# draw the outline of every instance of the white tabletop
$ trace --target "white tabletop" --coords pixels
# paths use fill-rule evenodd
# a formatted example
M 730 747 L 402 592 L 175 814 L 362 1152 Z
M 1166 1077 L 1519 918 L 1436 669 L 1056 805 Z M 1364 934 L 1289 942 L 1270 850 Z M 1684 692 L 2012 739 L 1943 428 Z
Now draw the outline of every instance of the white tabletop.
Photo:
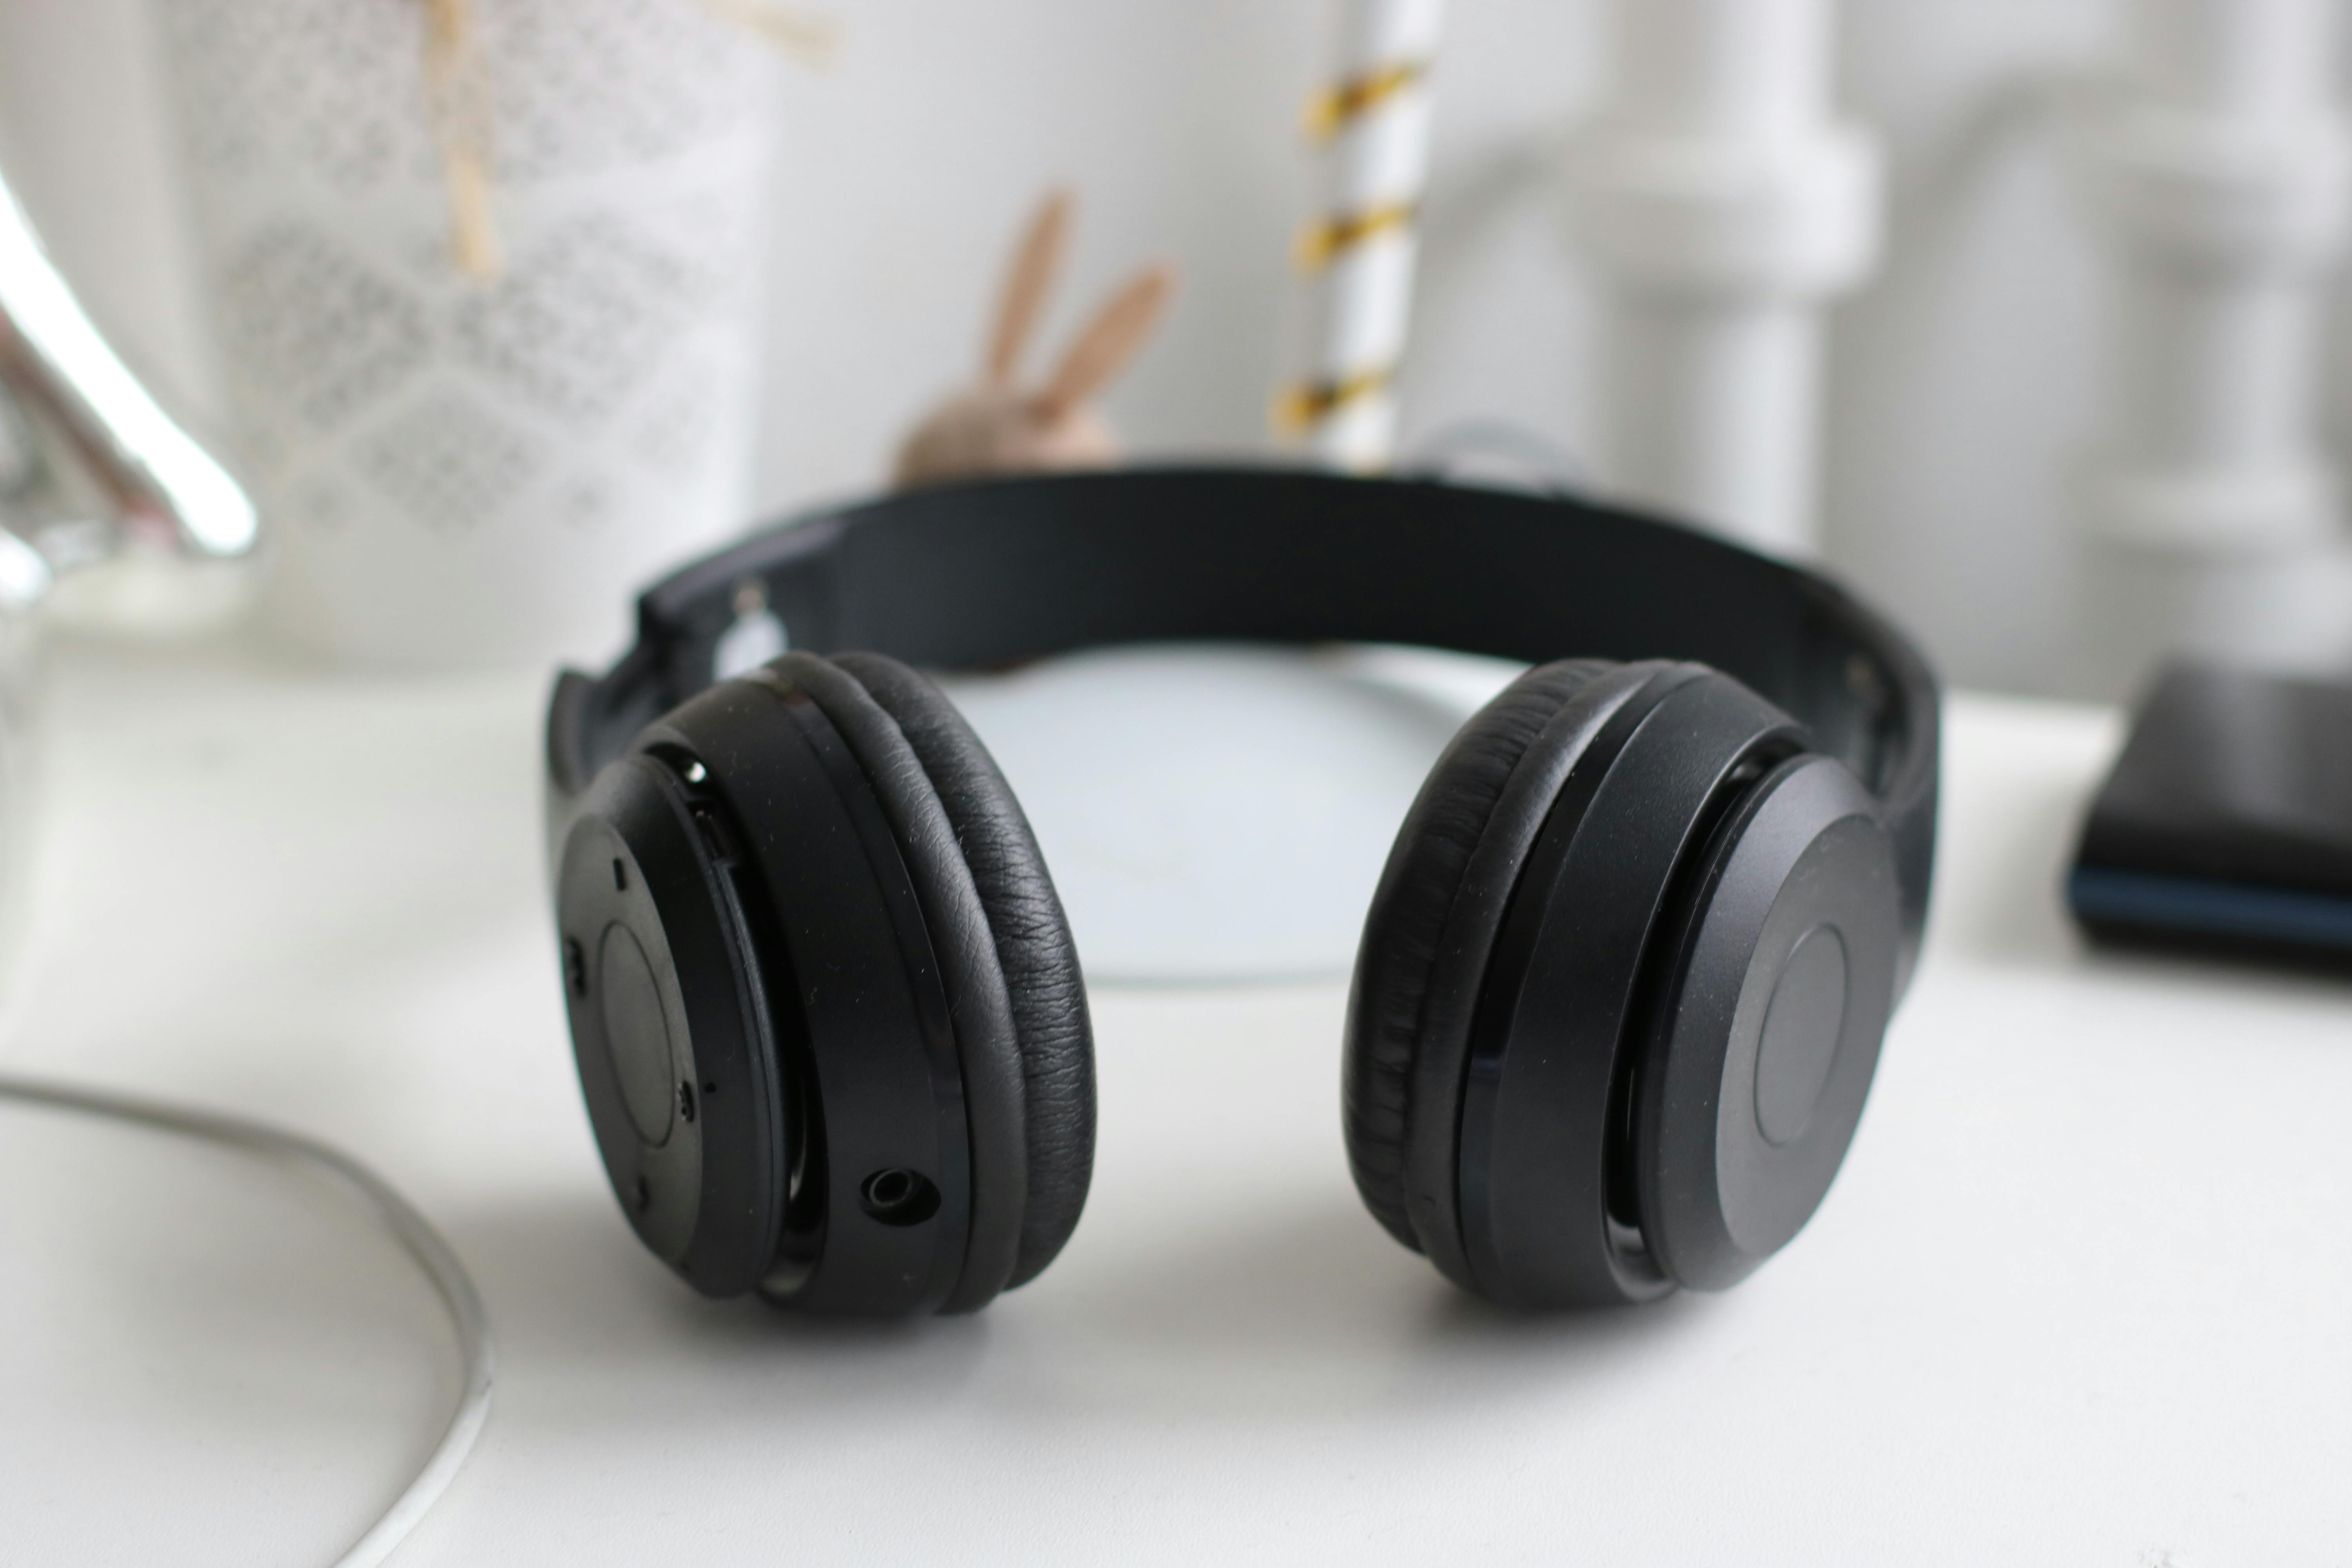
M 1927 953 L 1841 1182 L 1807 1233 L 1737 1292 L 1608 1315 L 1514 1319 L 1457 1295 L 1360 1210 L 1342 1164 L 1335 1089 L 1342 984 L 1097 993 L 1101 1150 L 1087 1217 L 1055 1268 L 975 1319 L 880 1326 L 814 1322 L 695 1298 L 635 1244 L 606 1192 L 574 1086 L 540 891 L 536 679 L 332 679 L 215 656 L 73 652 L 52 683 L 50 819 L 37 924 L 0 1042 L 7 1064 L 247 1110 L 347 1143 L 439 1220 L 479 1279 L 501 1349 L 497 1404 L 478 1456 L 400 1560 L 411 1563 L 1513 1562 L 2342 1563 L 2352 1492 L 2352 986 L 2084 953 L 2055 897 L 2073 821 L 2119 734 L 2103 711 L 1963 697 L 1951 705 L 1942 867 Z M 335 1193 L 236 1156 L 53 1115 L 0 1109 L 0 1561 L 242 1564 L 323 1561 L 389 1499 L 438 1431 L 456 1376 L 431 1297 Z

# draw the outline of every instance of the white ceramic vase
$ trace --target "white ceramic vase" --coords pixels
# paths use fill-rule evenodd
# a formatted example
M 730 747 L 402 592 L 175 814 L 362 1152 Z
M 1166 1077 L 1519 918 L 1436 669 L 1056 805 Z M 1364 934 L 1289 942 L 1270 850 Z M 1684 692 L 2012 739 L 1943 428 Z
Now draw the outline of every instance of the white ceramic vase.
M 747 515 L 772 65 L 755 38 L 689 0 L 472 0 L 488 92 L 495 222 L 506 268 L 490 282 L 470 279 L 453 262 L 452 208 L 429 107 L 423 0 L 157 0 L 154 9 L 174 85 L 208 302 L 244 451 L 277 533 L 268 618 L 302 647 L 341 663 L 493 666 L 604 656 L 623 641 L 631 592 L 660 569 L 742 528 Z

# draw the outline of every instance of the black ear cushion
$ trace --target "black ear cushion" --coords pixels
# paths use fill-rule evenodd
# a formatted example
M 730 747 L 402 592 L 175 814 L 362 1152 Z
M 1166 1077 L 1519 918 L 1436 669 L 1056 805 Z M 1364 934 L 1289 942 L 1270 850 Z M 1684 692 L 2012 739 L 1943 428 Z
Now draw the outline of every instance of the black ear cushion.
M 964 1088 L 971 1172 L 972 1207 L 962 1269 L 941 1310 L 976 1310 L 1003 1289 L 1016 1263 L 1026 1211 L 1028 1158 L 1023 1058 L 1013 1005 L 982 898 L 960 847 L 957 829 L 914 746 L 890 714 L 848 673 L 813 655 L 795 651 L 775 660 L 755 677 L 795 688 L 814 700 L 853 752 L 891 825 L 929 931 L 954 1028 Z
M 1027 1210 L 1009 1287 L 1025 1283 L 1054 1259 L 1076 1226 L 1090 1183 L 1096 1125 L 1096 1100 L 1090 1023 L 1076 951 L 1046 866 L 1018 803 L 983 745 L 945 695 L 919 673 L 878 654 L 844 654 L 832 662 L 858 679 L 905 733 L 947 811 L 985 910 L 1008 989 L 1024 1077 L 1027 1156 Z
M 1465 875 L 1475 858 L 1501 852 L 1515 865 L 1532 845 L 1556 784 L 1520 776 L 1531 749 L 1579 699 L 1629 684 L 1603 679 L 1627 668 L 1599 659 L 1542 665 L 1521 676 L 1469 721 L 1447 747 L 1407 816 L 1374 895 L 1360 952 L 1349 1006 L 1343 1076 L 1343 1123 L 1351 1172 L 1367 1207 L 1397 1239 L 1446 1267 L 1458 1248 L 1427 1233 L 1431 1208 L 1452 1209 L 1453 1194 L 1414 1192 L 1415 1142 L 1443 1142 L 1449 1150 L 1459 1097 L 1459 1055 L 1466 1047 L 1466 1017 L 1456 1029 L 1430 1016 L 1433 983 L 1442 963 L 1475 975 L 1500 924 L 1507 900 L 1497 896 L 1477 910 L 1461 908 Z M 1564 771 L 1566 761 L 1546 747 L 1547 774 Z M 1507 824 L 1496 824 L 1497 808 L 1509 796 L 1517 802 Z M 1432 1052 L 1452 1054 L 1451 1069 L 1426 1060 Z M 1512 845 L 1488 845 L 1494 831 L 1508 832 Z

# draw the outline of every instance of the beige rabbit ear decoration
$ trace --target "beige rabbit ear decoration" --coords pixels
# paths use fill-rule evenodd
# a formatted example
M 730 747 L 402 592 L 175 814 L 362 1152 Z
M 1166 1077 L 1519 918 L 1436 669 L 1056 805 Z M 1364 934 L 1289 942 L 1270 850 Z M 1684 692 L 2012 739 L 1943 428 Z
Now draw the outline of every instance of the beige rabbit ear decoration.
M 1008 271 L 978 384 L 946 400 L 924 418 L 900 447 L 894 479 L 901 488 L 992 473 L 1108 467 L 1120 460 L 1120 447 L 1093 402 L 1146 344 L 1175 291 L 1175 272 L 1164 264 L 1150 266 L 1111 297 L 1079 334 L 1041 390 L 1024 390 L 1020 379 L 1020 364 L 1062 268 L 1069 236 L 1071 200 L 1066 192 L 1050 195 L 1031 221 Z
M 995 385 L 1011 386 L 1046 300 L 1057 284 L 1066 257 L 1072 202 L 1067 191 L 1051 193 L 1033 217 L 1006 278 L 985 363 L 987 381 Z
M 1045 390 L 1032 403 L 1040 418 L 1059 419 L 1087 403 L 1108 385 L 1145 346 L 1175 291 L 1174 269 L 1164 264 L 1154 264 L 1123 288 L 1100 310 L 1071 347 Z

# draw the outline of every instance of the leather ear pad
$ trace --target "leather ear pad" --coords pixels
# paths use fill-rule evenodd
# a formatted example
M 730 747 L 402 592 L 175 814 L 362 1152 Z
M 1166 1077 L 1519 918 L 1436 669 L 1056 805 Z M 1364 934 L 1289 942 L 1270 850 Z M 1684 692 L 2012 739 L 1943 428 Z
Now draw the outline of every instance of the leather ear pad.
M 970 1142 L 971 1208 L 964 1261 L 941 1311 L 975 1310 L 1000 1292 L 1014 1267 L 1027 1206 L 1027 1166 L 1023 1063 L 1013 1011 L 982 898 L 961 849 L 958 831 L 915 748 L 890 714 L 850 674 L 817 656 L 795 651 L 774 660 L 753 677 L 798 689 L 812 700 L 844 739 L 883 807 L 922 911 L 955 1030 Z
M 983 745 L 944 694 L 919 673 L 881 655 L 838 655 L 832 663 L 856 679 L 896 722 L 922 764 L 951 825 L 978 893 L 1003 973 L 1020 1051 L 1024 1085 L 1027 1199 L 1017 1257 L 1006 1288 L 1025 1284 L 1054 1259 L 1076 1226 L 1090 1183 L 1097 1120 L 1090 1022 L 1076 952 L 1046 866 L 1018 803 Z
M 1662 667 L 1575 659 L 1539 666 L 1520 677 L 1469 721 L 1446 749 L 1407 816 L 1373 897 L 1350 992 L 1343 1074 L 1343 1124 L 1352 1174 L 1367 1206 L 1397 1240 L 1429 1256 L 1449 1276 L 1475 1289 L 1460 1242 L 1454 1175 L 1462 1075 L 1477 990 L 1518 868 L 1532 847 L 1562 781 L 1602 721 Z

